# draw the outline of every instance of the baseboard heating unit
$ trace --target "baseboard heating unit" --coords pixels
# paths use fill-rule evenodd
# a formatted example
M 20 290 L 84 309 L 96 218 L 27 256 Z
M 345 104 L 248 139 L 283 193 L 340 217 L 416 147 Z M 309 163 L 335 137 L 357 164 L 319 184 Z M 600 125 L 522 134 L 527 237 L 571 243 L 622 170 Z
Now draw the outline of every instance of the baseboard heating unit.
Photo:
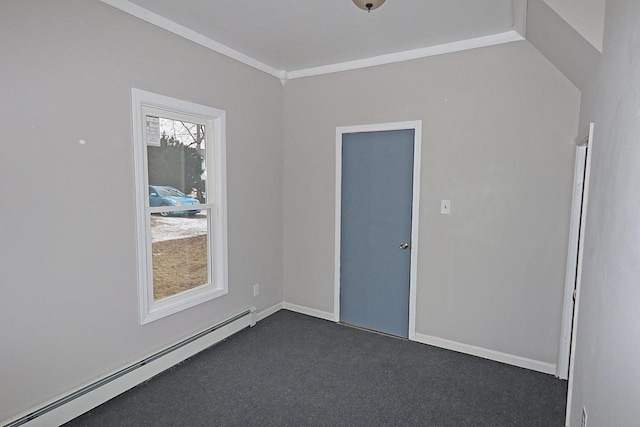
M 7 420 L 3 423 L 4 427 L 26 426 L 31 427 L 61 425 L 115 397 L 171 367 L 217 343 L 247 327 L 254 326 L 256 322 L 255 308 L 251 307 L 243 312 L 175 344 L 91 383 L 42 405 L 38 408 L 16 418 Z

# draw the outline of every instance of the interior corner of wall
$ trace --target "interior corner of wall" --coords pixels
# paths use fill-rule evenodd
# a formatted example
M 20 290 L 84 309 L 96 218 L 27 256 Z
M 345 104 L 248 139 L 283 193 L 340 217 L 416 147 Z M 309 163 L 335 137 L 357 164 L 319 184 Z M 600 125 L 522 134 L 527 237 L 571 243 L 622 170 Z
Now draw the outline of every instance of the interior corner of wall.
M 524 38 L 526 38 L 527 16 L 527 12 L 528 0 L 511 0 L 512 8 L 512 21 L 513 29 Z

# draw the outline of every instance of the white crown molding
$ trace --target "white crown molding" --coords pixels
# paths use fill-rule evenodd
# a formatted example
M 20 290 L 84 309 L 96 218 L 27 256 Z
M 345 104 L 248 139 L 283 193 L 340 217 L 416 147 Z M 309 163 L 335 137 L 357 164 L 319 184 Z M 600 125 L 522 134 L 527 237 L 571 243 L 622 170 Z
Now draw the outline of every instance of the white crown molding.
M 139 6 L 127 0 L 99 0 L 99 1 L 191 41 L 216 52 L 236 60 L 279 79 L 284 87 L 289 80 L 294 79 L 370 67 L 456 52 L 524 40 L 523 36 L 519 34 L 516 30 L 422 48 L 351 61 L 291 71 L 279 70 L 192 30 L 182 25 Z
M 161 28 L 173 33 L 207 48 L 236 60 L 280 79 L 282 78 L 282 71 L 274 68 L 207 37 L 188 28 L 137 5 L 127 0 L 98 0 L 104 3 Z
M 502 33 L 469 39 L 422 48 L 389 54 L 358 60 L 287 72 L 287 79 L 294 79 L 338 72 L 370 67 L 422 58 L 490 46 L 525 40 L 517 31 L 509 31 Z

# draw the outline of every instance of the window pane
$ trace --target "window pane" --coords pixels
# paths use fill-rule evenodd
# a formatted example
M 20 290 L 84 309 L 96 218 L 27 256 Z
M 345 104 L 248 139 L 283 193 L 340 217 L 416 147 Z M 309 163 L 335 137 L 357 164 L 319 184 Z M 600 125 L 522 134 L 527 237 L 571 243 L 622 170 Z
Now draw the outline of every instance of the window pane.
M 173 212 L 166 216 L 159 214 L 151 215 L 152 261 L 154 301 L 209 283 L 207 216 L 207 211 L 202 211 L 195 214 L 185 215 L 177 215 Z
M 179 206 L 183 204 L 205 203 L 206 192 L 205 143 L 205 126 L 183 121 L 155 117 L 146 115 L 147 126 L 146 133 L 149 193 L 148 203 L 150 207 L 164 206 Z

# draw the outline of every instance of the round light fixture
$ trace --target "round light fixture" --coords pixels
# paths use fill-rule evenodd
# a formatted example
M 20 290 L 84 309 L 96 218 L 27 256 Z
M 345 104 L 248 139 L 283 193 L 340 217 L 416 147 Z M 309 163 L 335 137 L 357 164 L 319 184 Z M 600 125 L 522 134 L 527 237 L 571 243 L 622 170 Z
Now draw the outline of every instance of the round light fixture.
M 354 4 L 360 8 L 369 12 L 376 9 L 382 5 L 385 1 L 386 0 L 353 0 Z

